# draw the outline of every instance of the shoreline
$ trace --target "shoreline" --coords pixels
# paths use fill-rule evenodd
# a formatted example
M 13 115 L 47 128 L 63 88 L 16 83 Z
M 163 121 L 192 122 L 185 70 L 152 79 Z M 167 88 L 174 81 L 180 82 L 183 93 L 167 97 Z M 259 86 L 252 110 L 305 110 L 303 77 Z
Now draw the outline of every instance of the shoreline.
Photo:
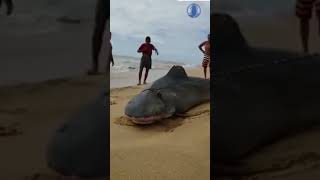
M 110 75 L 110 89 L 117 88 L 125 87 L 130 86 L 136 86 L 138 82 L 138 75 L 139 71 L 137 69 L 135 70 L 126 72 L 112 73 Z M 154 81 L 165 75 L 169 70 L 171 68 L 165 69 L 158 69 L 154 68 L 149 71 L 148 79 L 147 80 L 147 84 L 151 84 Z M 199 67 L 186 67 L 188 68 L 184 68 L 187 72 L 192 74 L 193 72 L 201 68 Z M 144 75 L 145 71 L 143 71 L 141 81 L 143 82 Z
M 91 76 L 84 74 L 72 76 L 64 77 L 51 78 L 46 80 L 33 81 L 29 81 L 4 84 L 0 84 L 0 93 L 2 89 L 21 88 L 26 87 L 39 86 L 48 84 L 52 85 L 56 84 L 57 85 L 69 82 L 77 82 L 85 81 L 89 79 L 101 79 L 102 81 L 106 79 L 105 72 L 101 72 L 97 75 Z M 110 74 L 110 89 L 127 87 L 136 86 L 138 81 L 138 71 L 137 70 L 133 71 L 114 73 Z M 149 71 L 149 75 L 147 80 L 148 84 L 150 84 L 155 80 L 163 76 L 167 73 L 169 69 L 152 69 Z M 191 72 L 200 68 L 201 67 L 189 67 L 184 70 L 189 71 Z M 142 75 L 144 76 L 144 70 Z

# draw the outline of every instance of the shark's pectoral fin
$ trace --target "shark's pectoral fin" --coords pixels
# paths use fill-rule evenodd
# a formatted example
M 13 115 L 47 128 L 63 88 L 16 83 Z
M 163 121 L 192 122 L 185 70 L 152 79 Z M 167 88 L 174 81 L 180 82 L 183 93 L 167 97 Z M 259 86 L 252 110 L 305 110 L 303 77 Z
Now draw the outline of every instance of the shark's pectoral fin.
M 199 116 L 206 113 L 210 113 L 210 110 L 208 109 L 205 109 L 201 110 L 195 111 L 183 113 L 177 113 L 174 115 L 181 117 L 192 117 Z

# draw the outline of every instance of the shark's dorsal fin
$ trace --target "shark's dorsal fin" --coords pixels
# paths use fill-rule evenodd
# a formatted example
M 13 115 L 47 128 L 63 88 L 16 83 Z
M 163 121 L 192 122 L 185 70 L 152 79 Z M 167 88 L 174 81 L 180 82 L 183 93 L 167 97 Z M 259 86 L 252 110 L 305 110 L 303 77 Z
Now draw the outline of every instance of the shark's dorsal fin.
M 172 67 L 167 74 L 167 76 L 171 77 L 180 78 L 188 78 L 188 76 L 185 70 L 182 66 L 176 66 L 176 65 Z

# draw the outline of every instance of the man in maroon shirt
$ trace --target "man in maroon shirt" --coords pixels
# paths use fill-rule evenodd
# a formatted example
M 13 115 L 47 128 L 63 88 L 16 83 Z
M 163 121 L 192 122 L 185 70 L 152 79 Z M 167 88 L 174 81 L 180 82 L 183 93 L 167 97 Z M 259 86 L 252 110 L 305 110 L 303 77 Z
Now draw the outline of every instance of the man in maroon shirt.
M 159 54 L 157 49 L 150 43 L 151 41 L 151 39 L 148 35 L 145 40 L 145 43 L 140 46 L 137 52 L 140 53 L 142 53 L 142 56 L 140 64 L 139 75 L 139 81 L 138 85 L 141 85 L 141 79 L 143 68 L 146 68 L 144 80 L 144 84 L 146 84 L 146 80 L 148 76 L 149 69 L 151 69 L 152 62 L 151 55 L 152 57 L 152 53 L 153 49 L 155 51 L 157 55 Z

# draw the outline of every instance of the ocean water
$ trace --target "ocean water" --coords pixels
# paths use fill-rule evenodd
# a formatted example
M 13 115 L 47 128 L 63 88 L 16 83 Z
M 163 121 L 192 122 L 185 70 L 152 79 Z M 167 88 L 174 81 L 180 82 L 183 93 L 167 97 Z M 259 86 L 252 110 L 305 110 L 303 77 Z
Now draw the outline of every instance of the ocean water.
M 112 88 L 125 87 L 135 85 L 138 83 L 138 75 L 140 63 L 140 58 L 135 57 L 121 56 L 114 55 L 115 66 L 111 67 L 110 72 L 110 87 Z M 172 66 L 177 65 L 183 66 L 185 69 L 194 68 L 199 66 L 202 64 L 186 64 L 170 61 L 153 59 L 152 62 L 152 68 L 149 72 L 149 76 L 148 77 L 147 82 L 152 82 L 157 79 L 163 76 L 169 71 Z M 142 78 L 142 82 L 144 77 L 144 73 L 143 71 Z
M 124 56 L 114 55 L 115 66 L 112 67 L 111 70 L 110 70 L 112 74 L 121 73 L 125 72 L 136 71 L 139 69 L 140 63 L 140 58 L 134 57 Z M 185 68 L 191 68 L 199 66 L 201 64 L 185 64 L 178 62 L 169 61 L 153 59 L 152 62 L 152 69 L 155 70 L 166 70 L 170 69 L 173 65 L 179 65 L 184 67 Z

